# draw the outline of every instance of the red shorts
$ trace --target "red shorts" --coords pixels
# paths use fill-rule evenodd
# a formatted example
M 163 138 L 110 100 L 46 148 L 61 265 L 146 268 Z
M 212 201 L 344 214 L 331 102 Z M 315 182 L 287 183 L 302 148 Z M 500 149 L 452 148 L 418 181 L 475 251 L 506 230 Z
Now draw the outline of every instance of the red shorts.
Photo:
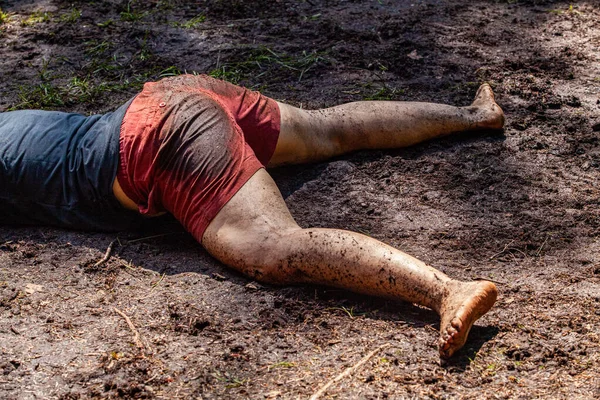
M 142 92 L 133 100 L 124 117 L 120 134 L 120 159 L 117 176 L 124 193 L 137 204 L 141 214 L 150 216 L 166 211 L 174 215 L 197 240 L 201 241 L 206 228 L 220 210 L 257 170 L 266 166 L 275 150 L 280 129 L 280 113 L 276 102 L 256 92 L 205 76 L 182 75 L 145 84 Z

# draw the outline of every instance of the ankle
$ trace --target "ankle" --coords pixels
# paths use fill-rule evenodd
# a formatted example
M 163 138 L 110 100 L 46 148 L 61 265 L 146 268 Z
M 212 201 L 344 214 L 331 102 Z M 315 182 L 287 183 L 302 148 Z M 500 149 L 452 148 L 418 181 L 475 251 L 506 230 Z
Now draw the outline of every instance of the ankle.
M 452 280 L 448 280 L 448 281 L 441 283 L 435 293 L 433 293 L 428 303 L 430 304 L 424 304 L 433 310 L 439 315 L 441 316 L 445 309 L 447 304 L 453 293 L 456 289 L 455 284 L 457 281 Z

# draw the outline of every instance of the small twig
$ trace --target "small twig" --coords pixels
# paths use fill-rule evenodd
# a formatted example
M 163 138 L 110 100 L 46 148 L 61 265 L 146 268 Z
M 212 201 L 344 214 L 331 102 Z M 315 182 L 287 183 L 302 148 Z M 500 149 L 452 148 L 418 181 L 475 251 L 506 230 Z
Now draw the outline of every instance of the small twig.
M 148 294 L 148 295 L 145 296 L 137 299 L 138 301 L 147 299 L 148 298 L 152 296 L 156 288 L 163 280 L 166 274 L 167 273 L 163 273 L 160 278 L 157 282 L 151 285 L 151 288 Z
M 163 273 L 158 281 L 152 285 L 152 289 L 156 288 L 163 280 L 166 274 L 167 273 Z
M 130 318 L 125 314 L 121 311 L 114 307 L 113 306 L 113 311 L 114 311 L 124 318 L 129 328 L 132 332 L 134 336 L 133 340 L 134 340 L 135 344 L 141 349 L 145 349 L 146 347 L 143 343 L 140 338 L 140 335 L 134 324 L 132 322 Z
M 310 400 L 315 400 L 324 394 L 325 394 L 328 388 L 337 382 L 348 376 L 360 368 L 364 364 L 380 351 L 385 348 L 391 345 L 387 343 L 382 345 L 368 354 L 363 358 L 356 364 L 348 368 L 331 380 L 329 381 L 315 393 L 310 397 Z
M 96 263 L 94 264 L 94 268 L 96 268 L 102 265 L 107 262 L 110 258 L 113 248 L 116 242 L 116 240 L 113 240 L 109 245 L 107 249 L 103 258 Z
M 175 234 L 180 232 L 170 232 L 172 233 L 161 234 L 150 236 L 132 240 L 128 240 L 127 239 L 126 244 L 130 244 L 147 240 L 156 238 L 163 237 Z
M 539 257 L 541 252 L 543 248 L 547 242 L 548 241 L 548 237 L 547 235 L 544 241 L 537 251 L 536 253 L 536 257 Z
M 507 244 L 505 246 L 502 251 L 499 252 L 490 257 L 489 261 L 500 255 L 504 253 L 514 241 L 514 239 Z
M 144 382 L 144 384 L 147 384 L 151 382 L 158 377 L 159 374 L 156 374 Z

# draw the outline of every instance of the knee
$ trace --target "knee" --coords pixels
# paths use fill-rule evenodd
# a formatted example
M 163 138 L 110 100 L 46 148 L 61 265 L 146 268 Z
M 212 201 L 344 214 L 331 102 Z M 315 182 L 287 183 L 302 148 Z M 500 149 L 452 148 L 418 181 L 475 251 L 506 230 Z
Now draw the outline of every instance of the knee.
M 245 270 L 247 275 L 260 282 L 272 284 L 287 284 L 299 282 L 299 271 L 296 263 L 290 262 L 290 244 L 293 239 L 295 231 L 293 232 L 289 231 L 283 232 L 274 232 L 268 235 L 264 235 L 261 240 L 255 241 L 246 245 L 244 251 L 239 254 L 244 257 L 237 263 Z
M 299 281 L 296 263 L 289 263 L 289 242 L 293 239 L 295 228 L 284 231 L 273 231 L 263 232 L 259 234 L 246 232 L 242 237 L 236 235 L 221 241 L 217 250 L 212 246 L 206 246 L 210 253 L 225 264 L 241 272 L 251 278 L 262 283 L 277 284 L 287 284 Z

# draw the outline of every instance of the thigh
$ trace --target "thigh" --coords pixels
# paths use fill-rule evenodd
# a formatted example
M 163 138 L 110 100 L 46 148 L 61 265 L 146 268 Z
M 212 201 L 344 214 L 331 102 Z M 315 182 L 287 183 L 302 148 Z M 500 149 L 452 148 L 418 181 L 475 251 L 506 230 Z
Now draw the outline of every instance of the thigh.
M 248 275 L 252 276 L 256 275 L 254 268 L 258 265 L 269 265 L 267 258 L 272 257 L 277 259 L 276 248 L 277 238 L 291 231 L 299 228 L 290 213 L 283 199 L 279 190 L 271 177 L 264 169 L 259 169 L 220 211 L 207 228 L 202 239 L 202 244 L 214 257 Z
M 339 154 L 339 145 L 336 141 L 336 130 L 328 126 L 328 119 L 322 117 L 329 111 L 325 110 L 309 111 L 301 109 L 282 103 L 278 103 L 280 114 L 280 131 L 276 147 L 268 166 L 273 167 L 283 165 L 307 163 L 325 160 Z

